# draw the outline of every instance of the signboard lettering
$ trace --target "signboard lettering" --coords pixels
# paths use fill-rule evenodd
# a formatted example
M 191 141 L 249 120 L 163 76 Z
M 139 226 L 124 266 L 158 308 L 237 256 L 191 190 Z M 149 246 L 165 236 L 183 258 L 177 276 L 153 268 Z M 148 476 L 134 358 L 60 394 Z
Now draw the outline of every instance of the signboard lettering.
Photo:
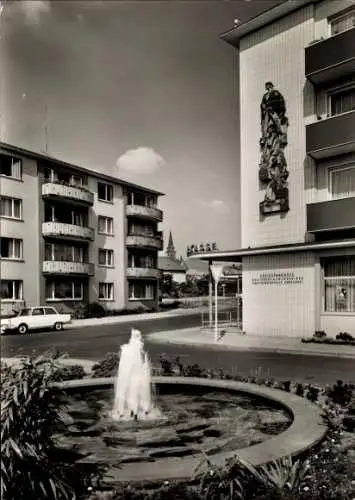
M 271 285 L 276 284 L 280 285 L 297 284 L 303 284 L 303 276 L 298 276 L 293 272 L 271 272 L 269 273 L 262 273 L 256 278 L 252 278 L 252 284 L 257 285 Z

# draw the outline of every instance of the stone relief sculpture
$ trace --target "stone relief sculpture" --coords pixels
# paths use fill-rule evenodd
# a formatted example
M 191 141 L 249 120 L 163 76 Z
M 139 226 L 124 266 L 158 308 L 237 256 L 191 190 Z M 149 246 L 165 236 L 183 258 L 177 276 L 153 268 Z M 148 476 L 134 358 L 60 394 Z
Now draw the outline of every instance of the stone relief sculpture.
M 281 93 L 275 89 L 273 83 L 267 82 L 265 86 L 266 91 L 263 96 L 261 104 L 261 129 L 260 150 L 259 179 L 262 183 L 267 183 L 266 191 L 264 201 L 260 203 L 260 212 L 264 215 L 270 213 L 285 211 L 289 210 L 288 189 L 288 185 L 287 181 L 289 175 L 284 150 L 287 145 L 287 139 L 288 119 L 286 115 L 286 108 L 285 101 Z

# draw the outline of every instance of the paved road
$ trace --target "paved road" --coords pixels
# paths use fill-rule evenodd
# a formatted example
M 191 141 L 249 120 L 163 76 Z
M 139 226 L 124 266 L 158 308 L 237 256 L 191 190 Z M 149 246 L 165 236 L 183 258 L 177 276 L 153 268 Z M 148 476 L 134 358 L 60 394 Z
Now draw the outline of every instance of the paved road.
M 351 359 L 345 359 L 315 356 L 304 356 L 296 355 L 253 352 L 235 352 L 229 349 L 220 349 L 216 350 L 212 347 L 169 345 L 156 344 L 147 340 L 146 345 L 148 351 L 153 362 L 157 361 L 161 353 L 165 353 L 170 356 L 180 356 L 183 361 L 190 364 L 197 363 L 203 367 L 220 368 L 230 371 L 248 374 L 255 373 L 256 367 L 262 367 L 262 373 L 280 380 L 292 379 L 302 381 L 307 381 L 322 384 L 334 383 L 338 379 L 355 383 L 355 361 Z M 55 347 L 73 357 L 96 360 L 101 358 L 108 352 L 116 351 L 122 343 L 127 342 L 132 324 L 128 323 L 113 325 L 106 325 L 73 329 L 60 332 L 44 332 L 23 336 L 15 335 L 1 337 L 1 357 L 9 357 L 18 355 L 39 354 Z M 152 332 L 192 327 L 199 325 L 200 315 L 190 316 L 141 321 L 137 325 L 145 335 Z

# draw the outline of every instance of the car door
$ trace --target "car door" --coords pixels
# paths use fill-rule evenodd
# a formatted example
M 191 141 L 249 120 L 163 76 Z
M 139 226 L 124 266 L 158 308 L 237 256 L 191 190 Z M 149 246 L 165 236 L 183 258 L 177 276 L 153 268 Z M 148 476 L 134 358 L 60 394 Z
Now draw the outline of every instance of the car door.
M 46 323 L 45 319 L 44 310 L 41 306 L 37 308 L 33 308 L 31 317 L 29 318 L 29 322 L 28 326 L 33 329 L 39 329 L 44 328 L 46 327 Z
M 45 307 L 44 309 L 46 321 L 46 325 L 48 328 L 52 328 L 56 322 L 60 321 L 59 315 L 58 314 L 56 310 L 52 307 Z

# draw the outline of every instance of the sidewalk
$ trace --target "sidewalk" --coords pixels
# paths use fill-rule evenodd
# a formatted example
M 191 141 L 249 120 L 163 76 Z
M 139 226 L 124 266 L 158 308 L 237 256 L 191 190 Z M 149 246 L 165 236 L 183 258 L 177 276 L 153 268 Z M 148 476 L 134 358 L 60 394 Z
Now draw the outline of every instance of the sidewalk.
M 80 328 L 88 326 L 105 325 L 127 323 L 168 318 L 192 315 L 197 315 L 203 312 L 207 314 L 208 310 L 204 305 L 203 307 L 174 309 L 174 310 L 149 313 L 130 314 L 119 316 L 111 316 L 100 318 L 92 318 L 76 320 L 73 320 L 70 325 L 65 325 L 65 328 L 69 329 L 76 328 Z M 230 308 L 226 306 L 226 310 Z M 222 306 L 221 310 L 223 310 Z
M 247 351 L 264 352 L 283 353 L 305 355 L 317 355 L 355 359 L 355 347 L 343 345 L 323 345 L 308 343 L 302 343 L 300 338 L 280 337 L 272 337 L 252 335 L 244 335 L 236 331 L 232 331 L 228 332 L 216 342 L 214 340 L 214 333 L 209 331 L 203 331 L 198 328 L 185 329 L 152 333 L 147 336 L 148 342 L 167 344 L 201 346 L 213 349 L 228 349 L 238 351 Z
M 168 311 L 163 311 L 151 313 L 141 313 L 102 317 L 103 318 L 93 318 L 73 320 L 69 325 L 64 325 L 64 329 L 81 328 L 88 326 L 105 325 L 127 323 L 151 320 L 193 315 L 201 314 L 203 312 L 207 314 L 208 310 L 205 306 L 200 306 L 202 307 L 176 309 Z M 8 319 L 0 319 L 1 326 L 5 326 Z M 221 310 L 230 309 L 227 305 L 224 309 L 222 305 Z

